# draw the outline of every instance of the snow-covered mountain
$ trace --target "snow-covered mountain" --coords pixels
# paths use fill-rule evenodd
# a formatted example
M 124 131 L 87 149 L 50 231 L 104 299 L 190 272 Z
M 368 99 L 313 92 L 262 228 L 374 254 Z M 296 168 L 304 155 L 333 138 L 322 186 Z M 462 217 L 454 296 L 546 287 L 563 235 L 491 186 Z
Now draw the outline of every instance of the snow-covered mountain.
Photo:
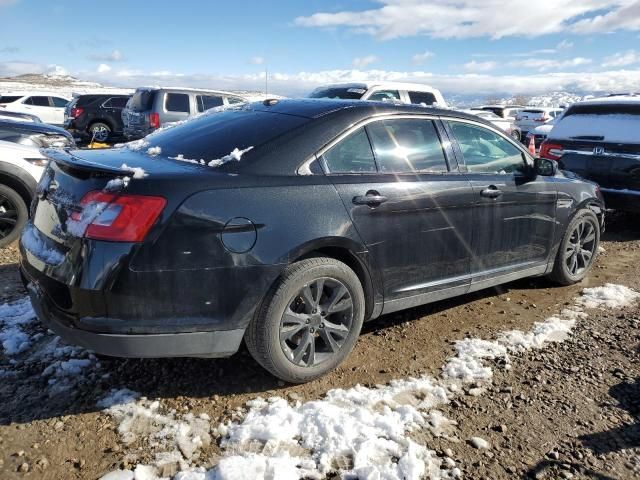
M 19 91 L 41 91 L 56 92 L 70 97 L 74 94 L 99 93 L 131 93 L 134 89 L 107 87 L 95 82 L 84 81 L 63 73 L 60 74 L 26 74 L 13 77 L 8 77 L 0 78 L 0 94 Z

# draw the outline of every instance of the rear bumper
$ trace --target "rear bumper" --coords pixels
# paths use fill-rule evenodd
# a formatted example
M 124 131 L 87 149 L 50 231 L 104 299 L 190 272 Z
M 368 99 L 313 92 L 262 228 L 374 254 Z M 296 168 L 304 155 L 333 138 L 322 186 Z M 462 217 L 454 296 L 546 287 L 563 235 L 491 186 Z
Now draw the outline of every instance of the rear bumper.
M 100 354 L 119 357 L 149 358 L 170 357 L 207 357 L 211 358 L 232 356 L 238 349 L 244 334 L 244 329 L 199 332 L 151 334 L 116 334 L 98 333 L 76 328 L 66 316 L 51 305 L 44 293 L 35 282 L 25 277 L 32 304 L 38 318 L 43 324 L 69 343 L 81 346 Z

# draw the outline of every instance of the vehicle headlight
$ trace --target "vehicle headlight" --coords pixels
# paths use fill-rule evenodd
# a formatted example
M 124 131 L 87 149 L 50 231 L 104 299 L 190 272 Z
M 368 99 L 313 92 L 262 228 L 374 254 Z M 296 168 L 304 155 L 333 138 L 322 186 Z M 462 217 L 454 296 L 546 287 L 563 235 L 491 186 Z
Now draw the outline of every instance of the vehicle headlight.
M 42 147 L 47 148 L 62 148 L 70 146 L 71 144 L 70 140 L 66 137 L 62 135 L 44 135 L 38 138 L 42 144 Z
M 37 158 L 24 158 L 24 160 L 34 165 L 42 167 L 45 167 L 49 161 L 49 159 L 44 157 L 39 157 Z

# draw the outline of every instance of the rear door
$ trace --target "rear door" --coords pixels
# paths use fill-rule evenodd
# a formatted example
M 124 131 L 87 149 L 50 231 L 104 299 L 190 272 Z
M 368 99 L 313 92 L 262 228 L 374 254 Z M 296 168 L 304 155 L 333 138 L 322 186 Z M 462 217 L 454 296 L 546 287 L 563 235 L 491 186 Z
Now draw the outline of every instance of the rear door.
M 51 96 L 50 99 L 52 123 L 58 125 L 63 125 L 64 121 L 64 117 L 65 109 L 70 100 L 64 98 L 55 96 Z
M 459 294 L 468 290 L 470 262 L 468 247 L 471 239 L 471 221 L 469 205 L 474 194 L 467 179 L 457 171 L 457 165 L 448 163 L 453 157 L 448 145 L 441 142 L 441 135 L 434 120 L 420 117 L 395 118 L 377 120 L 354 130 L 322 154 L 321 161 L 369 251 L 372 263 L 382 279 L 386 312 L 426 302 L 425 295 L 433 297 L 434 292 L 449 290 Z
M 48 96 L 29 96 L 23 102 L 23 107 L 25 112 L 38 116 L 44 123 L 55 124 L 57 118 L 51 106 L 50 101 Z M 64 111 L 62 114 L 62 118 L 59 123 L 63 124 Z
M 473 277 L 472 284 L 518 271 L 546 264 L 549 258 L 554 236 L 557 193 L 553 177 L 528 177 L 527 154 L 513 142 L 489 127 L 464 120 L 447 120 L 450 135 L 456 140 L 454 147 L 466 168 L 466 175 L 472 184 L 474 192 L 472 257 L 471 268 Z

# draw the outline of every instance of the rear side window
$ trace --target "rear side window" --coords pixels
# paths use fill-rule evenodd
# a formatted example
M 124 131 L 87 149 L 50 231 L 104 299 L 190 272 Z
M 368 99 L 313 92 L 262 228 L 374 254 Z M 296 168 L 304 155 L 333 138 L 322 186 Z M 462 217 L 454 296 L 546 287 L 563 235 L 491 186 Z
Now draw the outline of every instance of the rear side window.
M 128 106 L 130 110 L 135 111 L 147 111 L 152 109 L 156 94 L 156 90 L 137 90 L 131 98 Z
M 165 108 L 167 111 L 176 112 L 190 113 L 189 100 L 189 94 L 171 93 L 167 93 L 165 100 Z
M 367 130 L 370 136 L 376 160 L 381 173 L 411 173 L 416 172 L 439 173 L 448 171 L 443 149 L 435 127 L 431 120 L 415 119 L 400 119 L 396 120 L 386 120 L 372 123 L 367 126 Z
M 521 113 L 528 114 L 542 114 L 545 112 L 542 110 L 526 109 L 521 111 Z
M 383 91 L 378 91 L 372 94 L 367 100 L 374 101 L 400 101 L 400 93 L 396 90 L 381 90 Z
M 27 98 L 24 102 L 24 104 L 32 105 L 34 106 L 38 106 L 49 107 L 50 105 L 49 101 L 49 97 L 45 96 L 34 96 Z
M 0 104 L 2 104 L 13 103 L 23 97 L 19 96 L 11 96 L 3 95 L 5 96 L 0 96 Z
M 430 92 L 421 92 L 409 91 L 408 93 L 411 104 L 419 104 L 432 105 L 437 102 L 436 98 L 434 94 Z
M 364 128 L 361 128 L 356 131 L 335 145 L 322 156 L 329 173 L 372 173 L 376 172 L 376 167 L 374 158 L 370 143 Z
M 103 107 L 108 108 L 116 108 L 120 109 L 124 108 L 129 98 L 125 97 L 113 97 L 109 99 L 103 105 Z
M 461 122 L 452 121 L 448 123 L 453 132 L 462 152 L 469 173 L 504 174 L 524 174 L 525 166 L 523 153 L 506 139 L 494 132 L 482 127 Z
M 53 101 L 53 106 L 59 108 L 64 108 L 67 104 L 69 101 L 63 98 L 57 97 L 51 97 L 52 103 Z
M 198 112 L 202 112 L 213 108 L 221 106 L 224 104 L 222 96 L 202 95 L 196 96 Z

